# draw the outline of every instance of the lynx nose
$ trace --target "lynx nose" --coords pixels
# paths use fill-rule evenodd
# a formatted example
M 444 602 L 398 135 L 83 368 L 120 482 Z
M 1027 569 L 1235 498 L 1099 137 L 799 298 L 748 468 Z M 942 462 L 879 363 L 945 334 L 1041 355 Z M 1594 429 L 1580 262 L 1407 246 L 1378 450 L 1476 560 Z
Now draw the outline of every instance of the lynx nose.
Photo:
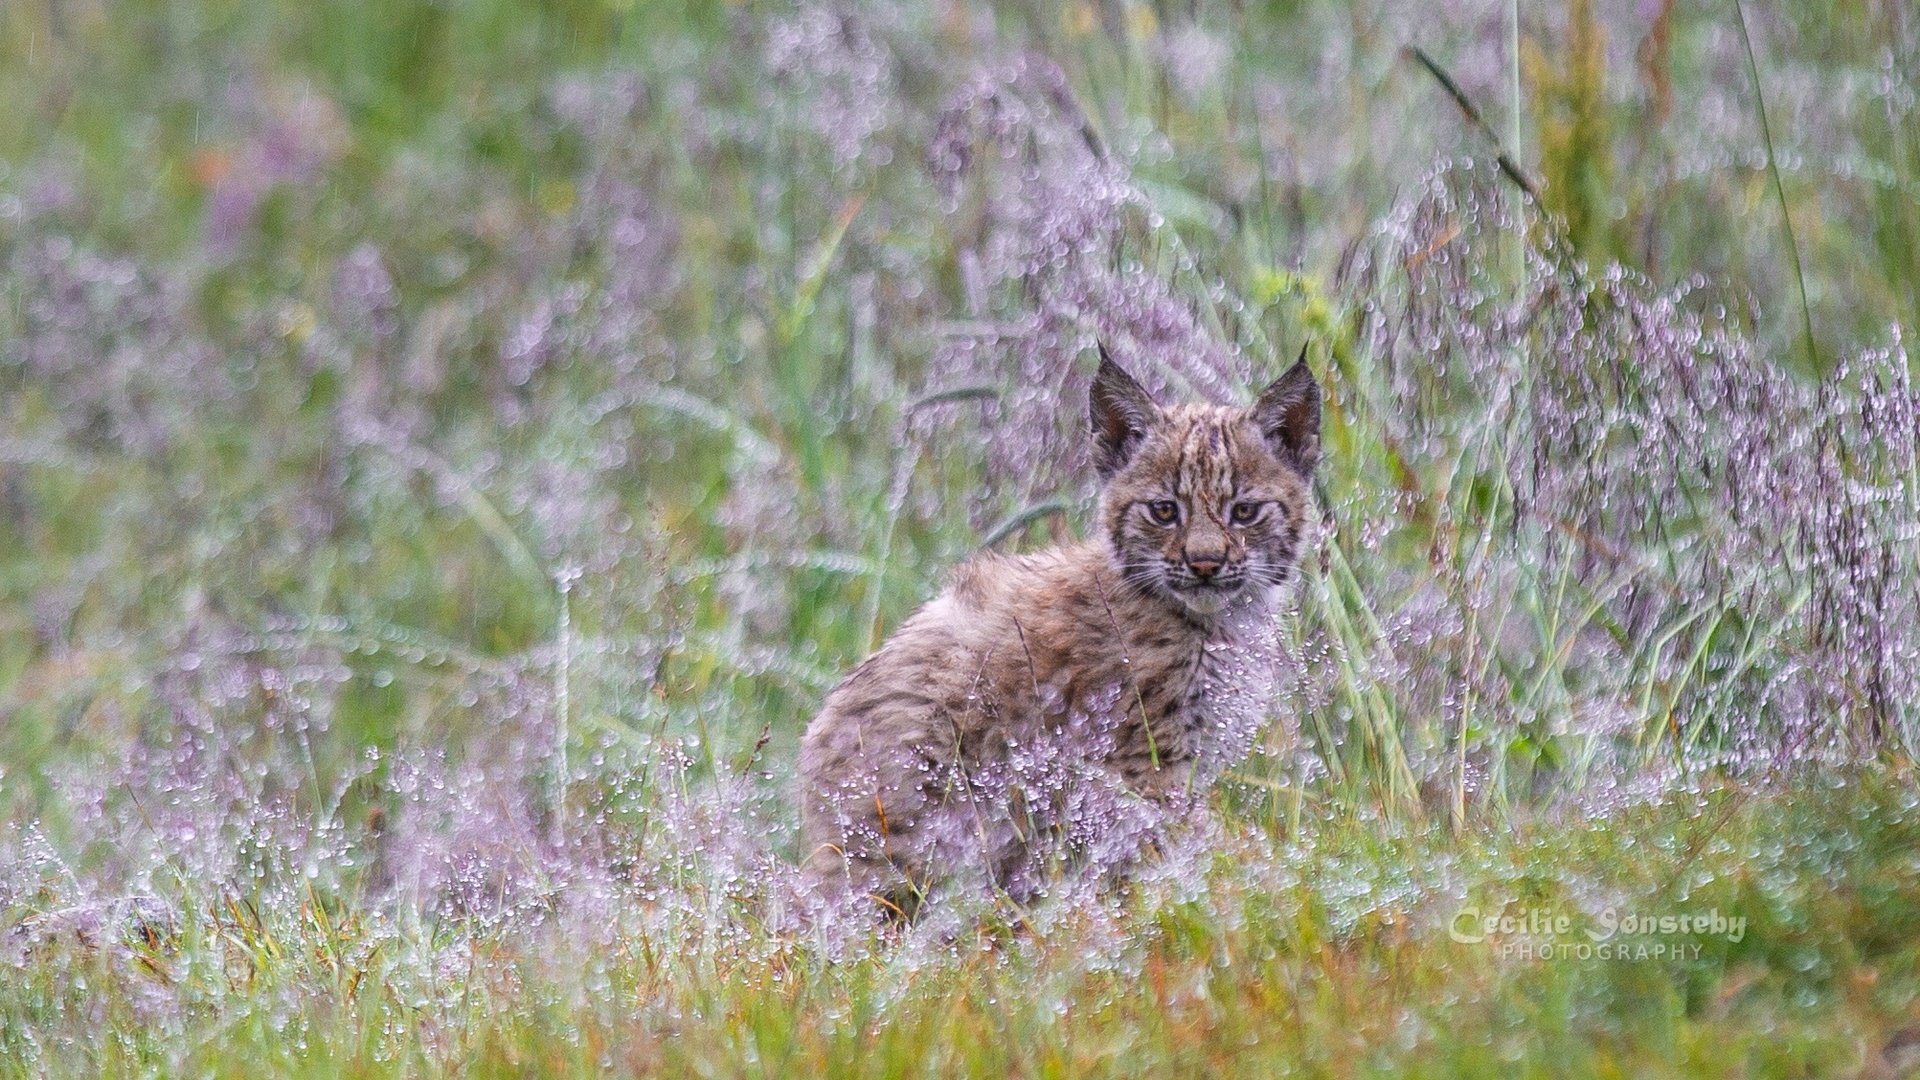
M 1222 566 L 1222 560 L 1211 556 L 1197 558 L 1189 558 L 1187 562 L 1188 567 L 1199 579 L 1206 580 L 1213 578 Z

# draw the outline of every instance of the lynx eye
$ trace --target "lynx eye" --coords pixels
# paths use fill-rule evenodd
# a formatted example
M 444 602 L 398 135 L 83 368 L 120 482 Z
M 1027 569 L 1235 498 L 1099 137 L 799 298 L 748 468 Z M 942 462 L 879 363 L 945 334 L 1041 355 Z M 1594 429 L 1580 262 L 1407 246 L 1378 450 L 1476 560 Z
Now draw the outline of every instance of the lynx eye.
M 1153 521 L 1159 524 L 1168 525 L 1175 523 L 1179 517 L 1179 507 L 1177 503 L 1171 500 L 1158 500 L 1146 504 L 1149 514 Z
M 1261 515 L 1265 504 L 1250 502 L 1237 502 L 1232 507 L 1230 513 L 1231 523 L 1238 525 L 1246 525 L 1255 522 Z

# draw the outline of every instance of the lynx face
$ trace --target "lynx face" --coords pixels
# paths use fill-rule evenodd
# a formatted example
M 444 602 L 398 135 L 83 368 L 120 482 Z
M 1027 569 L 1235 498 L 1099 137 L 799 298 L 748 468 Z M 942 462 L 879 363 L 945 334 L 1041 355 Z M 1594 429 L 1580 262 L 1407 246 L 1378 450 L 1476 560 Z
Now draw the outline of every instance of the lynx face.
M 1305 362 L 1297 363 L 1246 408 L 1200 405 L 1160 406 L 1104 353 L 1089 401 L 1096 463 L 1104 482 L 1100 516 L 1114 559 L 1130 585 L 1171 597 L 1193 616 L 1210 618 L 1246 589 L 1269 590 L 1287 581 L 1294 570 L 1308 503 L 1311 474 L 1319 455 L 1320 394 Z

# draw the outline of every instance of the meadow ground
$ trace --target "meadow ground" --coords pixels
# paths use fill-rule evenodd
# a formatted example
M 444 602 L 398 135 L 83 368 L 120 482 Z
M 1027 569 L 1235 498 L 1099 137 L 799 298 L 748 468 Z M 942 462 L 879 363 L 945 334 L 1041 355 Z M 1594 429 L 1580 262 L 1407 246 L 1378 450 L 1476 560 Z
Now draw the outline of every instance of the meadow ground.
M 1903 0 L 1814 5 L 1666 1 L 889 4 L 19 0 L 0 8 L 0 1071 L 0 1075 L 579 1075 L 1898 1075 L 1920 1067 L 1920 715 L 1920 413 L 1904 339 L 1920 315 L 1920 22 Z M 1080 528 L 1090 501 L 1080 413 L 1097 337 L 1158 392 L 1234 399 L 1307 350 L 1328 395 L 1322 529 L 1286 629 L 1290 677 L 1257 749 L 1152 866 L 1118 891 L 1074 870 L 1040 903 L 953 899 L 896 941 L 807 911 L 794 876 L 793 745 L 825 690 L 973 550 L 1036 547 Z

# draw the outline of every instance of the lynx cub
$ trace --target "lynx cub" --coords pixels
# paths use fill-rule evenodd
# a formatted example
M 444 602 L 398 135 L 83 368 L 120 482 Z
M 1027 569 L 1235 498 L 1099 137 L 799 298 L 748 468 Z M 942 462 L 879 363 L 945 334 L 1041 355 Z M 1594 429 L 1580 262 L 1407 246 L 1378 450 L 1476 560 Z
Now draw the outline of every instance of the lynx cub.
M 981 555 L 955 570 L 946 588 L 838 685 L 804 735 L 799 760 L 807 868 L 823 891 L 847 888 L 897 912 L 910 912 L 932 885 L 971 873 L 1017 894 L 1035 890 L 1044 859 L 1103 843 L 1085 819 L 1113 821 L 1127 808 L 1180 812 L 1200 786 L 1250 747 L 1257 720 L 1229 736 L 1225 708 L 1260 717 L 1271 694 L 1271 657 L 1244 662 L 1263 638 L 1270 647 L 1280 586 L 1292 577 L 1308 511 L 1310 478 L 1319 454 L 1320 392 L 1303 358 L 1245 408 L 1187 404 L 1161 407 L 1103 351 L 1089 399 L 1093 455 L 1103 486 L 1095 539 L 1026 556 Z M 1104 784 L 1109 797 L 1096 807 L 1085 793 Z

